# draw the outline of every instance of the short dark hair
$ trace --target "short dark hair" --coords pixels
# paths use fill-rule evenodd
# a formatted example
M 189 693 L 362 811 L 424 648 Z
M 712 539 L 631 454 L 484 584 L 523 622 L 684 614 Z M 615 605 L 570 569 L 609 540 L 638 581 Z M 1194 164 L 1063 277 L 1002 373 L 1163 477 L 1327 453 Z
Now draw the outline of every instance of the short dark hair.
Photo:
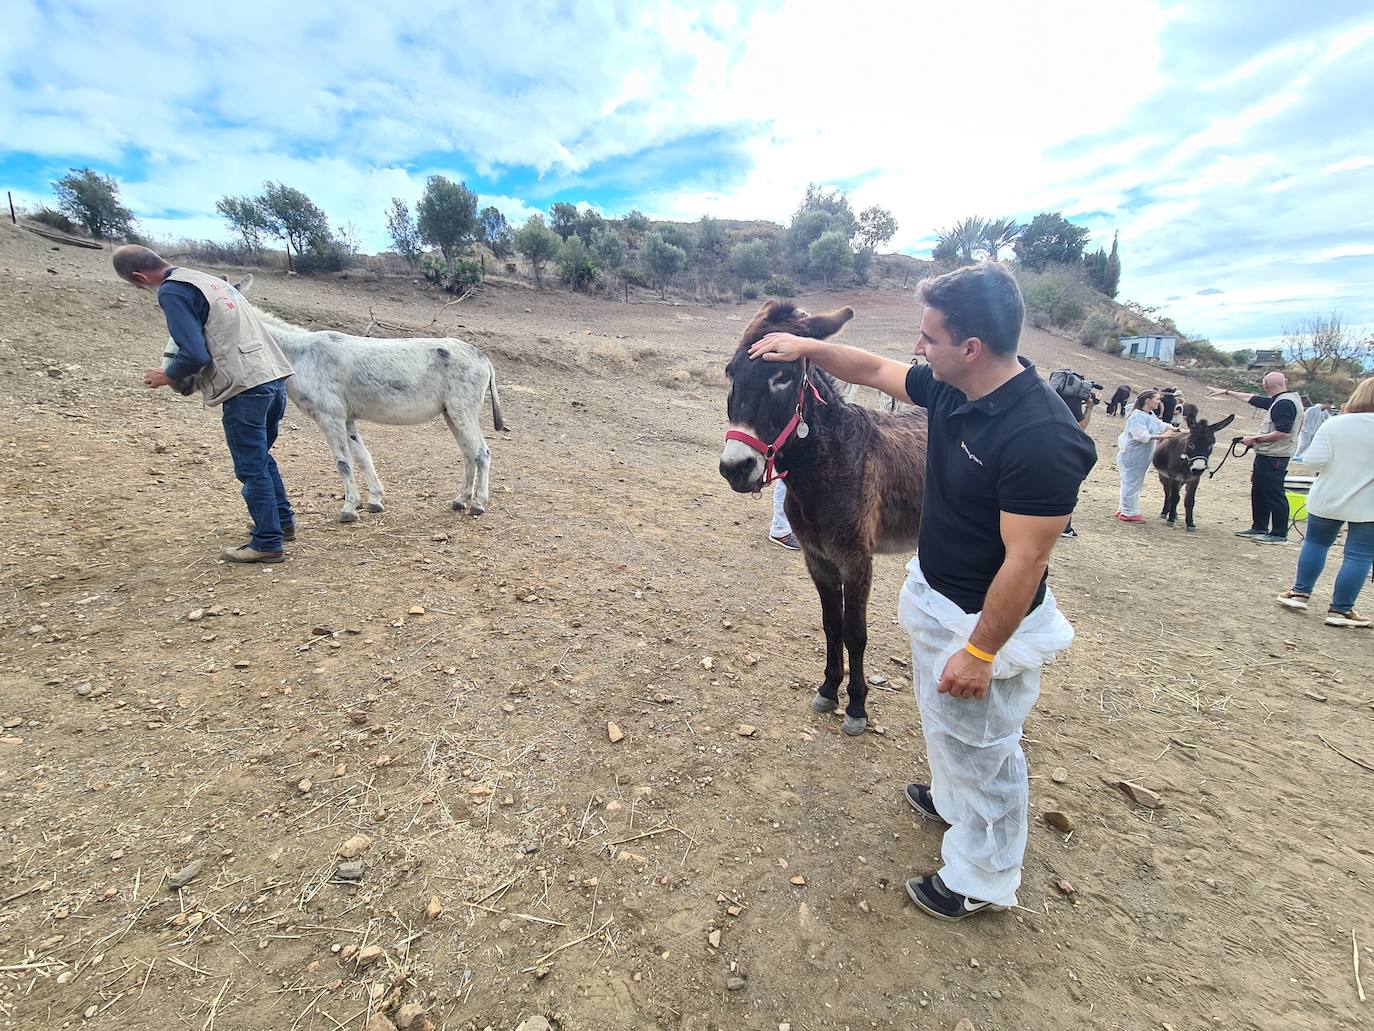
M 1024 303 L 1017 282 L 1002 264 L 986 261 L 922 281 L 918 286 L 918 297 L 928 307 L 939 310 L 957 342 L 976 336 L 995 354 L 1003 357 L 1015 355 L 1024 316 Z

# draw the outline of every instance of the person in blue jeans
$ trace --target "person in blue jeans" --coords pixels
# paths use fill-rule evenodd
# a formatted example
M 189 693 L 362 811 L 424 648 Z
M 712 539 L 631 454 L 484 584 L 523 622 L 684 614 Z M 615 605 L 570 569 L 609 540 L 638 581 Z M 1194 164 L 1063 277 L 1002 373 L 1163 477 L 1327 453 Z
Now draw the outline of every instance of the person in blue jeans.
M 1305 453 L 1306 464 L 1321 471 L 1308 497 L 1307 534 L 1299 557 L 1294 586 L 1277 597 L 1278 602 L 1288 608 L 1305 610 L 1326 562 L 1327 556 L 1343 525 L 1347 528 L 1342 564 L 1335 581 L 1331 603 L 1324 623 L 1341 628 L 1368 628 L 1374 622 L 1354 610 L 1360 591 L 1374 567 L 1374 377 L 1367 378 L 1357 386 L 1342 414 L 1320 425 Z
M 222 424 L 233 462 L 235 475 L 242 485 L 242 494 L 253 520 L 250 548 L 262 554 L 282 553 L 284 541 L 295 540 L 294 514 L 276 462 L 270 452 L 277 438 L 279 424 L 285 412 L 287 398 L 284 380 L 280 379 L 245 390 L 222 404 Z
M 185 394 L 198 387 L 207 407 L 222 407 L 222 423 L 233 466 L 253 522 L 250 542 L 221 550 L 221 559 L 233 563 L 274 563 L 284 561 L 284 542 L 295 539 L 294 516 L 277 466 L 270 453 L 286 403 L 285 381 L 294 371 L 264 323 L 243 295 L 225 280 L 196 270 L 174 267 L 149 248 L 129 244 L 113 252 L 114 271 L 129 284 L 155 292 L 177 352 L 161 368 L 146 369 L 142 382 L 151 389 L 172 385 Z

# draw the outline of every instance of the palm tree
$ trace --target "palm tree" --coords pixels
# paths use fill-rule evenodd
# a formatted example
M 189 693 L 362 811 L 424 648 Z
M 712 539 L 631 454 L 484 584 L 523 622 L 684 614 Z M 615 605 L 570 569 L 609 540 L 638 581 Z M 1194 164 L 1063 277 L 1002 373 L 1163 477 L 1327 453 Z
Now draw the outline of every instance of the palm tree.
M 998 260 L 999 250 L 1005 247 L 1011 247 L 1025 227 L 1010 218 L 1002 218 L 984 222 L 981 242 L 988 260 L 994 261 Z
M 956 257 L 960 265 L 969 265 L 976 262 L 975 252 L 985 249 L 984 237 L 987 223 L 983 219 L 976 217 L 967 217 L 955 223 L 951 228 L 941 231 L 937 238 L 936 255 Z

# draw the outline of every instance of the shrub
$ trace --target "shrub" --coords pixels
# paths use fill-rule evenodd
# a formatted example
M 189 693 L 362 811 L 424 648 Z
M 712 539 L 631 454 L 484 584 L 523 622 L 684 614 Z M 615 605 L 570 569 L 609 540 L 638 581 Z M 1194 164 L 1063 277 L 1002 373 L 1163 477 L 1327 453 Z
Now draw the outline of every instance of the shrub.
M 1070 272 L 1060 270 L 1026 274 L 1022 277 L 1021 288 L 1029 321 L 1038 328 L 1069 326 L 1083 320 L 1092 291 Z
M 735 275 L 744 282 L 753 282 L 765 279 L 768 274 L 768 255 L 766 245 L 761 239 L 735 244 L 730 253 L 730 262 Z
M 640 250 L 640 257 L 644 271 L 650 276 L 659 289 L 661 297 L 666 298 L 666 292 L 669 282 L 686 266 L 688 259 L 686 250 L 682 247 L 669 242 L 662 233 L 650 233 L 645 238 Z
M 557 270 L 560 279 L 575 290 L 586 288 L 598 279 L 598 270 L 585 243 L 580 236 L 571 235 L 563 243 L 557 256 Z
M 80 233 L 82 231 L 79 226 L 63 213 L 44 205 L 26 216 L 32 221 L 56 230 L 70 234 Z
M 517 252 L 524 256 L 530 264 L 537 285 L 542 287 L 542 275 L 544 267 L 548 260 L 555 257 L 561 245 L 561 240 L 557 233 L 547 227 L 541 215 L 535 214 L 530 217 L 522 228 L 515 233 L 513 245 Z
M 1175 363 L 1179 364 L 1196 358 L 1199 365 L 1213 367 L 1228 367 L 1232 365 L 1232 356 L 1214 346 L 1208 339 L 1202 338 L 1190 339 L 1179 333 L 1175 351 Z
M 811 271 L 821 275 L 827 287 L 851 269 L 853 262 L 853 253 L 850 247 L 847 235 L 840 230 L 829 229 L 808 246 L 808 266 Z
M 457 258 L 449 265 L 447 273 L 441 284 L 442 288 L 451 293 L 464 294 L 481 284 L 483 277 L 483 271 L 479 260 L 464 258 Z
M 483 274 L 480 262 L 474 259 L 458 258 L 450 263 L 440 258 L 426 256 L 421 263 L 421 271 L 424 278 L 450 293 L 463 294 L 473 289 L 482 282 Z
M 763 288 L 764 292 L 772 296 L 786 298 L 794 297 L 797 293 L 797 289 L 794 283 L 787 277 L 775 274 L 768 279 Z
M 240 241 L 229 243 L 219 241 L 184 239 L 176 242 L 162 244 L 154 248 L 165 257 L 178 256 L 213 265 L 237 265 L 262 264 L 268 252 L 264 251 L 254 251 Z
M 1095 311 L 1090 313 L 1083 321 L 1078 331 L 1078 341 L 1085 346 L 1092 347 L 1100 347 L 1114 327 L 1112 320 L 1106 315 L 1100 312 Z
M 745 300 L 754 300 L 759 298 L 760 294 L 760 290 L 757 284 L 750 283 L 742 288 L 741 293 L 741 297 Z
M 346 245 L 334 237 L 321 235 L 312 240 L 306 250 L 298 254 L 296 261 L 296 271 L 306 275 L 330 273 L 344 270 L 353 264 L 355 255 Z

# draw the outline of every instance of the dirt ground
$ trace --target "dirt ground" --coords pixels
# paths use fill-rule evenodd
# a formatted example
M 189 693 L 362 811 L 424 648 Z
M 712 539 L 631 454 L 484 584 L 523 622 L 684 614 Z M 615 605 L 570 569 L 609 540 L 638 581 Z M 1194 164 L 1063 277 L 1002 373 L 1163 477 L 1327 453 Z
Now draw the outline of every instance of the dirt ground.
M 299 513 L 300 537 L 283 566 L 233 569 L 215 561 L 219 546 L 242 540 L 245 518 L 218 423 L 196 402 L 138 384 L 166 337 L 155 302 L 116 281 L 105 254 L 65 248 L 0 228 L 0 607 L 5 660 L 0 686 L 0 1026 L 356 1030 L 381 1011 L 402 1022 L 416 1003 L 437 1029 L 508 1029 L 537 1013 L 559 1028 L 950 1028 L 967 1017 L 980 1029 L 1369 1028 L 1372 1009 L 1357 1000 L 1351 934 L 1374 957 L 1374 772 L 1347 757 L 1374 763 L 1374 637 L 1278 608 L 1272 595 L 1290 584 L 1297 548 L 1261 548 L 1230 536 L 1248 517 L 1246 465 L 1236 460 L 1199 492 L 1199 533 L 1115 522 L 1114 421 L 1093 421 L 1100 456 L 1074 522 L 1082 537 L 1057 547 L 1051 581 L 1079 639 L 1053 668 L 1026 731 L 1034 808 L 1020 909 L 950 927 L 917 914 L 902 881 L 938 864 L 939 833 L 912 817 L 900 791 L 923 771 L 922 740 L 894 606 L 904 560 L 878 560 L 869 667 L 889 680 L 869 696 L 876 730 L 854 741 L 806 707 L 823 662 L 818 603 L 799 557 L 767 543 L 768 504 L 732 494 L 715 471 L 725 422 L 723 366 L 752 308 L 611 302 L 503 285 L 441 312 L 441 298 L 408 279 L 311 281 L 259 274 L 253 299 L 299 324 L 362 331 L 370 320 L 470 339 L 496 362 L 511 432 L 491 435 L 493 504 L 479 521 L 447 509 L 458 483 L 457 453 L 443 425 L 369 429 L 388 511 L 337 524 L 339 487 L 320 433 L 293 408 L 277 452 Z M 813 308 L 855 304 L 846 341 L 909 356 L 917 309 L 905 294 L 858 291 L 805 301 Z M 1023 350 L 1045 370 L 1072 362 L 1108 385 L 1146 386 L 1154 372 L 1030 329 Z M 336 849 L 358 833 L 368 838 L 361 881 L 339 880 Z M 1164 806 L 1145 810 L 1108 782 L 1127 778 L 1160 793 Z M 1258 424 L 1254 410 L 1213 402 L 1203 412 Z M 1077 828 L 1066 835 L 1041 821 L 1044 810 L 1066 812 Z M 168 879 L 196 861 L 200 874 L 176 890 Z

